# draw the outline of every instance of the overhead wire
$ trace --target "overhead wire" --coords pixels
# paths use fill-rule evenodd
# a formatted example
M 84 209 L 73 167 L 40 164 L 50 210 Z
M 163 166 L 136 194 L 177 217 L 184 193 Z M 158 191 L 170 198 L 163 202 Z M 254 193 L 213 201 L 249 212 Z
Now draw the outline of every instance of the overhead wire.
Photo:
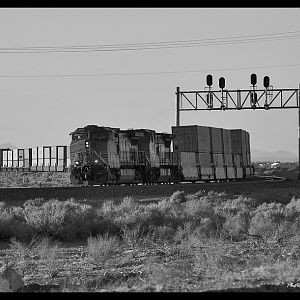
M 22 75 L 0 75 L 0 78 L 45 78 L 66 77 L 92 77 L 115 76 L 123 76 L 146 75 L 153 75 L 168 74 L 191 73 L 196 73 L 218 71 L 231 71 L 252 69 L 253 70 L 258 69 L 277 68 L 292 67 L 296 67 L 300 66 L 300 64 L 287 64 L 285 65 L 280 65 L 258 66 L 245 67 L 231 68 L 219 68 L 211 69 L 213 68 L 208 69 L 190 70 L 168 71 L 146 72 L 119 73 L 112 73 L 78 74 L 44 74 Z
M 15 47 L 6 48 L 4 47 L 0 48 L 1 49 L 7 50 L 12 49 L 23 49 L 42 48 L 40 49 L 47 48 L 67 48 L 88 47 L 102 47 L 127 46 L 159 44 L 187 43 L 194 42 L 212 41 L 216 40 L 229 39 L 235 39 L 253 37 L 260 37 L 278 35 L 288 34 L 295 33 L 300 33 L 300 29 L 295 31 L 291 31 L 272 33 L 259 34 L 249 35 L 235 36 L 223 37 L 211 38 L 197 39 L 183 40 L 171 41 L 149 42 L 130 43 L 114 44 L 90 45 L 83 45 L 55 46 L 49 46 L 19 47 L 15 48 Z
M 93 45 L 84 45 L 58 46 L 12 47 L 0 47 L 0 53 L 41 53 L 64 52 L 91 52 L 126 51 L 149 50 L 159 49 L 176 48 L 196 47 L 222 45 L 229 45 L 243 43 L 248 43 L 269 41 L 278 40 L 294 39 L 300 37 L 300 31 L 291 31 L 285 32 L 251 35 L 238 36 L 230 37 L 210 38 L 194 40 L 170 41 L 139 43 L 115 44 Z

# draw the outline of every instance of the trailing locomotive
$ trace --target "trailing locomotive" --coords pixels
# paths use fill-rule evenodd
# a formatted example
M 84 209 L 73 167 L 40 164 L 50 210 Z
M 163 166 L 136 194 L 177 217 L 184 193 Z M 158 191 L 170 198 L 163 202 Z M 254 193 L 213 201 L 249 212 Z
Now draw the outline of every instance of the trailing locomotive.
M 78 128 L 70 134 L 72 138 L 70 146 L 70 158 L 71 162 L 70 169 L 71 183 L 76 184 L 92 185 L 103 184 L 140 183 L 147 184 L 164 182 L 168 183 L 186 181 L 193 181 L 238 180 L 247 178 L 252 176 L 254 172 L 250 159 L 250 144 L 249 133 L 243 130 L 229 130 L 218 128 L 199 126 L 190 126 L 172 127 L 172 134 L 166 133 L 157 133 L 153 130 L 145 129 L 135 129 L 123 130 L 119 128 L 101 127 L 94 125 L 89 125 L 82 128 Z

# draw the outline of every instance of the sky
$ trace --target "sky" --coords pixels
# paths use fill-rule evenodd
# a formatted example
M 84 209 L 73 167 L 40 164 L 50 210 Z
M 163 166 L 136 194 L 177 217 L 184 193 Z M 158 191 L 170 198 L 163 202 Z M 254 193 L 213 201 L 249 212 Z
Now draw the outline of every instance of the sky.
M 176 86 L 183 90 L 205 90 L 207 74 L 212 74 L 215 86 L 220 76 L 226 77 L 226 89 L 248 89 L 250 85 L 250 74 L 257 73 L 258 87 L 262 88 L 263 76 L 268 75 L 274 88 L 300 88 L 300 32 L 295 38 L 270 40 L 247 43 L 216 44 L 202 46 L 113 51 L 54 51 L 29 53 L 23 47 L 58 47 L 77 46 L 112 45 L 199 40 L 282 33 L 300 31 L 300 9 L 296 8 L 18 8 L 0 8 L 0 144 L 10 143 L 20 148 L 44 145 L 70 145 L 70 132 L 89 124 L 122 128 L 147 128 L 162 132 L 170 132 L 176 121 Z M 181 125 L 197 125 L 227 128 L 242 128 L 250 133 L 251 148 L 269 151 L 285 150 L 298 154 L 298 109 L 287 110 L 211 112 L 207 111 L 181 112 Z

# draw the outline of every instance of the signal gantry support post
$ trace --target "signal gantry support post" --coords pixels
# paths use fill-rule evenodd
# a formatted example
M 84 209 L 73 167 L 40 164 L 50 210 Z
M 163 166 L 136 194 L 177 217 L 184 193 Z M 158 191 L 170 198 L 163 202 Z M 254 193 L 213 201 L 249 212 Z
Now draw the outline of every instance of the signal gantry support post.
M 298 108 L 298 114 L 298 178 L 300 181 L 300 83 L 298 89 L 273 89 L 269 84 L 265 84 L 265 89 L 258 89 L 232 90 L 228 90 L 222 89 L 218 90 L 186 91 L 180 91 L 180 87 L 177 87 L 176 94 L 176 126 L 180 126 L 180 112 L 185 111 L 208 110 L 206 111 L 247 110 L 260 110 L 281 109 Z
M 300 181 L 300 85 L 299 83 L 298 96 L 298 105 L 299 103 L 298 112 L 298 178 Z
M 176 92 L 176 126 L 180 126 L 180 89 L 181 88 L 177 87 Z

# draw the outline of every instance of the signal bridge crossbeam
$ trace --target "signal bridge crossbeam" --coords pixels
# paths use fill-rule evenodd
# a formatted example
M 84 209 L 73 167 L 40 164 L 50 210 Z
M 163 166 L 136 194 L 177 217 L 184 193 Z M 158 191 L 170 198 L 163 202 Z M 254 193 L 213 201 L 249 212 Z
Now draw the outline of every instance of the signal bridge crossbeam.
M 176 90 L 176 126 L 180 126 L 180 112 L 185 111 L 204 111 L 249 110 L 293 109 L 291 108 L 298 108 L 298 161 L 299 165 L 298 170 L 298 179 L 300 179 L 300 100 L 300 84 L 298 89 L 274 89 L 270 86 L 265 89 L 255 89 L 255 85 L 251 89 L 237 90 L 227 90 L 223 89 L 219 90 L 210 90 L 212 89 L 197 91 L 181 91 L 178 86 Z
M 257 109 L 262 109 L 266 110 L 270 109 L 299 108 L 299 89 L 265 89 L 259 90 L 255 89 L 235 90 L 188 91 L 181 91 L 177 88 L 177 105 L 177 112 L 183 111 L 194 110 L 234 110 Z

